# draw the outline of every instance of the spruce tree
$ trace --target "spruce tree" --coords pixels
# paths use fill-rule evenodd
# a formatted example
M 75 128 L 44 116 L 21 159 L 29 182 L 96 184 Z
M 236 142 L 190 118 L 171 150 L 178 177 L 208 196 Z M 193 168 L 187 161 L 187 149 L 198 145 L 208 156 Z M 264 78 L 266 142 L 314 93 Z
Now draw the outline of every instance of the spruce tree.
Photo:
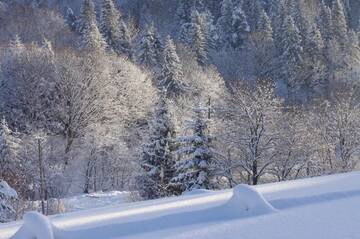
M 96 16 L 94 3 L 90 0 L 84 0 L 81 8 L 81 12 L 78 25 L 81 38 L 80 41 L 80 49 L 88 51 L 103 51 L 106 47 L 106 43 L 103 38 L 97 26 Z
M 70 7 L 67 7 L 66 11 L 65 20 L 66 25 L 74 32 L 77 31 L 77 22 L 78 20 L 73 11 Z
M 220 46 L 227 46 L 230 44 L 232 36 L 232 31 L 233 15 L 234 5 L 232 1 L 233 0 L 223 0 L 221 3 L 221 11 L 220 16 L 217 23 L 217 27 L 219 32 L 219 42 Z
M 177 54 L 175 45 L 173 41 L 168 35 L 165 41 L 165 45 L 163 55 L 163 63 L 161 76 L 159 76 L 157 83 L 159 89 L 165 89 L 167 97 L 174 98 L 180 95 L 185 92 L 187 87 L 183 80 L 183 75 L 182 66 L 179 58 Z
M 124 54 L 131 58 L 132 54 L 131 53 L 131 47 L 129 34 L 126 26 L 124 22 L 120 18 L 120 14 L 116 8 L 112 0 L 103 0 L 102 4 L 102 8 L 100 22 L 100 30 L 110 50 L 114 51 L 118 55 Z
M 333 4 L 332 15 L 332 31 L 333 39 L 334 39 L 342 46 L 346 45 L 348 28 L 344 10 L 342 3 L 338 0 L 334 0 Z
M 247 18 L 248 23 L 251 31 L 256 31 L 257 21 L 258 18 L 260 14 L 263 9 L 261 4 L 259 0 L 242 0 L 242 2 L 241 7 L 244 12 L 244 13 Z
M 208 133 L 208 123 L 205 115 L 206 115 L 207 110 L 198 106 L 193 108 L 193 118 L 187 122 L 185 131 L 191 131 L 191 135 L 180 137 L 177 140 L 180 145 L 177 152 L 181 156 L 181 160 L 176 165 L 176 176 L 171 181 L 172 185 L 182 191 L 190 191 L 196 189 L 213 189 L 214 187 L 212 180 L 213 175 L 211 168 L 214 158 L 214 153 L 211 147 L 211 137 Z
M 301 75 L 303 68 L 303 48 L 301 44 L 301 38 L 299 30 L 296 25 L 292 17 L 288 15 L 285 19 L 282 26 L 281 33 L 281 42 L 279 43 L 280 57 L 279 62 L 280 75 L 284 81 L 287 85 L 288 89 L 288 97 L 291 102 L 296 98 L 296 93 L 299 88 L 302 84 L 301 80 Z
M 169 183 L 174 173 L 173 145 L 174 129 L 168 114 L 167 105 L 164 92 L 163 91 L 156 105 L 153 119 L 150 124 L 150 135 L 148 141 L 148 143 L 143 146 L 143 152 L 141 166 L 144 171 L 144 175 L 140 177 L 140 192 L 142 197 L 148 199 L 153 199 L 171 195 L 175 193 Z
M 247 20 L 246 16 L 240 5 L 238 6 L 237 6 L 233 13 L 232 27 L 231 34 L 231 46 L 235 49 L 244 47 L 245 44 L 250 32 L 250 27 Z
M 137 44 L 136 50 L 136 54 L 137 62 L 140 64 L 145 66 L 149 68 L 156 68 L 160 66 L 161 64 L 163 47 L 161 41 L 153 24 L 146 26 L 144 31 L 143 31 L 139 40 Z
M 13 208 L 9 204 L 8 200 L 12 199 L 17 198 L 17 195 L 16 191 L 9 186 L 5 180 L 0 179 L 0 223 L 3 223 L 8 222 L 11 216 L 14 212 Z
M 319 15 L 317 19 L 317 20 L 321 34 L 326 45 L 329 43 L 333 36 L 332 35 L 332 16 L 331 9 L 327 6 L 323 0 L 322 0 L 319 5 Z

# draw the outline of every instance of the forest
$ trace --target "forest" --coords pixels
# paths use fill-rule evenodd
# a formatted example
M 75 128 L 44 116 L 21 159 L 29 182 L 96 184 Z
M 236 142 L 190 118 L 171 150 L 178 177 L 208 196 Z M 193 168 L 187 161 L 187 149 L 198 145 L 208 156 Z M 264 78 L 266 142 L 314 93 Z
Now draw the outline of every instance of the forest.
M 354 0 L 90 0 L 0 0 L 0 223 L 16 220 L 29 210 L 40 210 L 45 214 L 57 213 L 54 203 L 58 199 L 77 194 L 104 191 L 130 191 L 134 201 L 174 196 L 196 189 L 221 189 L 232 188 L 241 183 L 253 185 L 352 171 L 360 167 L 360 1 Z

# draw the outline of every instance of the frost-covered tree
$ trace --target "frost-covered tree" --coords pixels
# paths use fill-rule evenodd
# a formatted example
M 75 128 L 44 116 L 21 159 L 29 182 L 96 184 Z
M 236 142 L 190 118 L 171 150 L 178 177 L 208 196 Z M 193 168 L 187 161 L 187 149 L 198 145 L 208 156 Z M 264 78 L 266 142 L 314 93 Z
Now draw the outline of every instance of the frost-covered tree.
M 162 60 L 162 56 L 163 48 L 161 40 L 153 24 L 149 25 L 147 25 L 145 29 L 141 35 L 136 47 L 136 54 L 135 52 L 137 62 L 140 64 L 150 68 L 159 68 L 161 64 Z
M 219 41 L 220 46 L 228 45 L 231 41 L 232 28 L 233 18 L 234 5 L 232 1 L 233 0 L 223 0 L 221 3 L 221 11 L 220 16 L 217 22 L 217 26 L 219 33 Z
M 241 177 L 250 184 L 258 184 L 263 176 L 273 163 L 278 152 L 273 150 L 275 144 L 278 137 L 277 123 L 281 120 L 281 110 L 282 102 L 275 94 L 273 85 L 264 81 L 258 81 L 255 89 L 252 89 L 245 85 L 240 83 L 234 83 L 231 87 L 231 93 L 226 101 L 226 106 L 219 110 L 222 116 L 227 119 L 224 123 L 224 131 L 222 136 L 227 144 L 227 147 L 231 147 L 235 158 L 233 161 L 232 169 L 236 172 L 235 168 L 240 172 L 239 177 Z
M 173 41 L 169 35 L 165 41 L 165 45 L 163 55 L 163 63 L 161 76 L 159 76 L 157 82 L 158 88 L 162 90 L 165 89 L 168 97 L 172 98 L 180 95 L 186 91 L 187 87 L 182 79 L 183 77 L 182 65 L 176 51 L 176 47 Z
M 8 125 L 5 119 L 2 119 L 0 125 L 0 166 L 1 170 L 0 171 L 0 177 L 4 179 L 10 179 L 15 177 L 18 164 L 18 160 L 17 156 L 20 148 L 20 138 L 18 133 L 11 130 Z
M 212 166 L 214 159 L 214 152 L 211 144 L 212 138 L 209 132 L 207 114 L 208 110 L 200 106 L 195 106 L 193 109 L 193 114 L 192 119 L 187 122 L 185 129 L 189 134 L 178 138 L 177 140 L 180 145 L 177 151 L 181 157 L 179 162 L 176 165 L 176 176 L 171 181 L 173 186 L 180 189 L 182 191 L 190 191 L 194 189 L 214 189 Z
M 233 12 L 232 22 L 231 41 L 231 46 L 234 48 L 239 48 L 244 47 L 250 31 L 250 27 L 248 23 L 247 18 L 241 6 L 239 4 Z
M 120 17 L 120 13 L 116 8 L 112 0 L 103 0 L 100 21 L 100 30 L 110 50 L 114 51 L 118 55 L 124 54 L 131 58 L 131 48 L 130 37 L 126 25 Z
M 88 51 L 98 51 L 105 50 L 107 45 L 100 32 L 97 26 L 95 8 L 94 4 L 92 0 L 84 0 L 81 7 L 81 11 L 80 16 L 78 21 L 78 25 L 79 29 L 78 30 L 80 34 L 80 42 L 79 44 L 81 49 Z
M 65 22 L 68 27 L 73 31 L 75 32 L 77 29 L 77 22 L 78 20 L 73 11 L 70 7 L 67 7 L 66 9 Z
M 331 23 L 332 29 L 332 33 L 333 37 L 337 42 L 338 43 L 343 46 L 345 43 L 347 39 L 348 26 L 347 23 L 343 5 L 340 0 L 334 0 L 333 4 L 332 15 L 332 25 Z
M 7 222 L 9 221 L 11 214 L 13 214 L 14 211 L 12 207 L 8 204 L 8 200 L 12 199 L 17 198 L 17 194 L 16 191 L 9 186 L 6 181 L 0 180 L 0 223 Z
M 326 44 L 332 39 L 332 14 L 331 9 L 327 6 L 323 0 L 319 3 L 319 14 L 317 20 L 317 21 L 319 25 L 319 29 Z
M 287 16 L 284 20 L 281 31 L 281 40 L 278 44 L 278 48 L 280 51 L 280 57 L 278 62 L 279 66 L 281 79 L 284 81 L 287 86 L 288 92 L 288 98 L 291 102 L 296 99 L 296 93 L 299 89 L 303 83 L 301 74 L 303 69 L 303 50 L 300 33 L 295 23 L 293 18 L 291 16 Z
M 168 114 L 165 92 L 161 92 L 159 99 L 155 107 L 155 112 L 152 120 L 150 124 L 150 133 L 148 141 L 143 147 L 143 151 L 140 164 L 144 172 L 138 179 L 140 195 L 144 198 L 149 199 L 153 199 L 161 197 L 168 196 L 173 194 L 169 183 L 174 173 L 174 154 L 173 156 L 174 147 L 173 143 L 174 131 L 173 125 Z
M 257 19 L 258 19 L 263 8 L 259 0 L 242 0 L 241 3 L 241 7 L 244 12 L 251 31 L 255 31 L 257 27 Z

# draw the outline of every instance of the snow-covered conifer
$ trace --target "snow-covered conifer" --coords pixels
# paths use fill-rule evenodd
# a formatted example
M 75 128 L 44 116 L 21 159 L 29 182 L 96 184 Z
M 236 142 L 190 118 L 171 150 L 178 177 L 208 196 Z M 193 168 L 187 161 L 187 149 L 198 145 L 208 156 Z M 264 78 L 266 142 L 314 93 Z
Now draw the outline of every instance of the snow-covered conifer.
M 250 31 L 250 27 L 248 23 L 247 18 L 245 14 L 240 5 L 238 5 L 234 11 L 233 14 L 232 24 L 231 39 L 231 46 L 234 48 L 239 48 L 244 47 Z
M 157 82 L 158 88 L 162 90 L 165 89 L 166 91 L 166 95 L 171 98 L 178 96 L 186 91 L 187 87 L 183 80 L 183 75 L 182 66 L 179 58 L 176 51 L 176 47 L 173 41 L 170 36 L 167 36 L 164 49 L 163 56 L 163 63 L 161 76 L 159 76 Z
M 161 40 L 157 33 L 157 32 L 153 24 L 149 25 L 147 25 L 140 38 L 137 45 L 136 50 L 136 58 L 138 63 L 147 67 L 153 68 L 154 67 L 159 67 L 162 59 L 162 54 L 163 48 Z
M 345 44 L 347 36 L 348 28 L 348 27 L 345 14 L 343 5 L 340 0 L 334 0 L 333 4 L 332 15 L 332 29 L 333 39 L 335 39 L 341 45 Z
M 8 200 L 11 199 L 17 198 L 17 194 L 15 190 L 10 187 L 7 183 L 7 182 L 0 179 L 0 223 L 6 222 L 9 221 L 10 218 L 9 218 L 14 211 L 12 207 L 8 204 Z
M 80 48 L 84 50 L 91 51 L 104 50 L 106 47 L 106 43 L 101 34 L 97 26 L 96 16 L 94 3 L 90 0 L 84 0 L 81 8 L 81 12 L 78 25 L 79 29 L 78 30 L 81 36 L 80 41 Z
M 165 92 L 161 92 L 161 94 L 155 108 L 154 116 L 150 124 L 150 135 L 147 143 L 143 147 L 143 152 L 141 160 L 141 166 L 145 174 L 139 177 L 140 191 L 142 197 L 148 199 L 152 199 L 170 195 L 174 193 L 171 189 L 169 183 L 174 174 L 173 144 L 174 130 L 173 125 L 168 114 Z
M 120 13 L 116 8 L 112 0 L 103 0 L 102 5 L 101 15 L 100 22 L 100 30 L 110 50 L 113 51 L 118 55 L 125 54 L 131 58 L 131 46 L 130 39 L 127 27 L 125 23 L 120 17 Z
M 75 32 L 77 29 L 77 22 L 78 20 L 73 11 L 70 7 L 67 7 L 65 15 L 65 23 L 71 30 Z
M 194 189 L 213 189 L 214 185 L 212 181 L 213 174 L 211 169 L 214 159 L 214 152 L 211 146 L 212 137 L 209 135 L 208 122 L 206 115 L 207 109 L 199 106 L 193 107 L 193 115 L 192 119 L 188 121 L 186 126 L 185 131 L 190 131 L 189 134 L 178 138 L 179 145 L 178 153 L 181 157 L 180 161 L 176 165 L 176 175 L 171 181 L 174 186 L 182 191 L 190 191 Z

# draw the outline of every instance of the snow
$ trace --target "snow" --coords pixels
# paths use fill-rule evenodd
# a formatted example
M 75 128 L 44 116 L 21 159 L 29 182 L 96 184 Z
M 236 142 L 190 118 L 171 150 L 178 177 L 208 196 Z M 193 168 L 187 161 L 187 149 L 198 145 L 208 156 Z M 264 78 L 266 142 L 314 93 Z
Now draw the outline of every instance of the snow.
M 109 192 L 99 192 L 87 194 L 80 195 L 63 199 L 62 200 L 65 207 L 65 212 L 72 212 L 89 209 L 93 208 L 97 208 L 104 207 L 110 205 L 119 205 L 130 201 L 130 192 L 122 191 L 113 191 Z
M 6 181 L 0 180 L 0 193 L 2 193 L 7 198 L 17 198 L 17 192 L 8 185 Z
M 39 239 L 55 239 L 54 234 L 53 227 L 49 219 L 41 214 L 36 212 L 30 212 L 24 215 L 24 224 L 20 229 L 12 238 L 15 239 L 23 239 L 27 238 L 32 239 L 34 238 Z
M 284 238 L 302 239 L 306 238 L 329 239 L 357 239 L 360 232 L 360 172 L 286 182 L 253 186 L 241 185 L 232 190 L 227 190 L 203 193 L 143 202 L 124 204 L 48 217 L 54 226 L 55 239 L 100 239 L 145 239 L 160 238 L 183 239 L 187 238 L 208 239 L 216 238 L 229 239 L 243 238 L 250 239 L 277 238 Z M 7 239 L 23 226 L 27 227 L 27 218 L 22 222 L 5 224 L 0 226 L 0 239 Z M 52 224 L 39 222 L 46 227 Z M 21 239 L 35 238 L 30 236 Z

